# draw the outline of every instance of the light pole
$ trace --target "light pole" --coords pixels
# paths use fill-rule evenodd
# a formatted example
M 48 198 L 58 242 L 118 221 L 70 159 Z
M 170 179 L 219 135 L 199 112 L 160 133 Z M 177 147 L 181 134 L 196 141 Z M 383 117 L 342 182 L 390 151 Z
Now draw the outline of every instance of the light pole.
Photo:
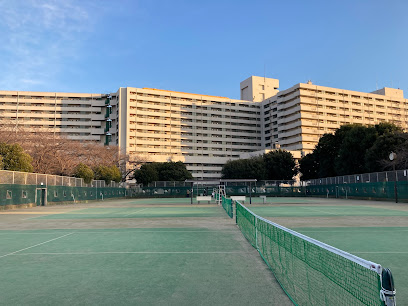
M 393 170 L 395 174 L 394 184 L 395 202 L 396 203 L 398 203 L 398 197 L 397 184 L 398 176 L 397 178 L 397 173 L 395 167 L 395 162 L 396 154 L 393 152 L 391 152 L 389 156 L 390 161 L 393 162 Z

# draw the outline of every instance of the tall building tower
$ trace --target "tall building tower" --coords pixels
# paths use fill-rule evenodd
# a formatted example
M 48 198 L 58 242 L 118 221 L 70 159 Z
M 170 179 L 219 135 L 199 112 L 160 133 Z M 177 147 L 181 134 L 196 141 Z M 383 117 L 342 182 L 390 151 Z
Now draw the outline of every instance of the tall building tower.
M 279 89 L 279 80 L 277 79 L 266 78 L 264 77 L 252 76 L 247 79 L 241 82 L 240 85 L 241 100 L 244 100 L 256 102 L 261 102 L 270 97 L 274 96 L 279 92 L 278 87 Z

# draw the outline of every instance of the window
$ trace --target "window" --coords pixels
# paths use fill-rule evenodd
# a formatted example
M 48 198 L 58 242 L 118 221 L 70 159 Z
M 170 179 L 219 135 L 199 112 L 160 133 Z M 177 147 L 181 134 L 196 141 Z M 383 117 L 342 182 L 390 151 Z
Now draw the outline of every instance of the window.
M 27 191 L 23 190 L 22 193 L 22 198 L 25 198 L 23 199 L 27 198 Z
M 7 190 L 6 197 L 6 199 L 12 199 L 12 191 L 11 190 Z
M 58 197 L 58 191 L 55 190 L 54 193 L 54 197 Z

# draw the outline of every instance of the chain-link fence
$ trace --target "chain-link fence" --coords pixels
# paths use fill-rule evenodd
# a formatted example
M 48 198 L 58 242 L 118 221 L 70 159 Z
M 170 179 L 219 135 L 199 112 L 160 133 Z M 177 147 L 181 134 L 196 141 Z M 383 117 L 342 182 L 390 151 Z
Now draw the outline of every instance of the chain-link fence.
M 227 197 L 231 196 L 274 197 L 316 197 L 339 198 L 373 199 L 399 201 L 404 202 L 408 202 L 408 181 L 399 181 L 396 182 L 351 183 L 299 186 L 291 186 L 287 187 L 281 186 L 249 186 L 245 185 L 237 186 L 225 186 Z M 128 190 L 128 197 L 145 198 L 186 197 L 193 197 L 212 194 L 213 189 L 209 187 L 194 186 L 192 190 L 191 187 L 156 187 L 134 188 Z
M 348 175 L 342 176 L 324 178 L 314 179 L 306 181 L 306 185 L 319 185 L 342 184 L 369 183 L 384 182 L 404 181 L 408 181 L 408 170 L 397 170 L 393 171 L 389 171 L 369 173 Z
M 124 183 L 111 182 L 107 184 L 102 180 L 93 180 L 91 183 L 87 184 L 80 178 L 43 174 L 0 170 L 0 210 L 15 205 L 27 205 L 31 206 L 38 205 L 46 205 L 51 203 L 64 202 L 74 202 L 92 200 L 102 200 L 109 198 L 126 197 L 126 191 Z
M 112 187 L 116 188 L 125 187 L 123 183 L 118 183 L 111 181 L 110 184 L 106 184 L 104 180 L 94 180 L 90 183 L 86 184 L 82 178 L 69 177 L 45 174 L 32 173 L 12 171 L 0 170 L 0 184 L 9 184 L 32 185 L 57 186 L 82 187 L 96 187 L 100 188 L 105 187 Z
M 158 188 L 156 187 L 187 187 L 191 186 L 191 182 L 179 181 L 157 181 L 150 183 L 146 186 L 142 187 Z M 288 186 L 288 185 L 292 186 L 298 183 L 294 180 L 269 180 L 267 181 L 261 181 L 251 182 L 252 186 L 280 186 L 284 185 Z M 217 186 L 221 184 L 219 180 L 210 180 L 201 182 L 198 180 L 193 184 L 201 186 Z M 239 186 L 243 184 L 242 182 L 222 182 L 226 186 Z
M 10 184 L 0 184 L 0 209 L 5 208 L 9 205 L 28 205 L 32 206 L 39 205 L 47 205 L 53 203 L 58 203 L 62 202 L 71 203 L 81 202 L 91 200 L 104 200 L 110 198 L 122 198 L 126 196 L 126 188 L 108 187 L 86 187 L 64 186 L 56 186 L 50 185 L 46 186 L 36 185 Z

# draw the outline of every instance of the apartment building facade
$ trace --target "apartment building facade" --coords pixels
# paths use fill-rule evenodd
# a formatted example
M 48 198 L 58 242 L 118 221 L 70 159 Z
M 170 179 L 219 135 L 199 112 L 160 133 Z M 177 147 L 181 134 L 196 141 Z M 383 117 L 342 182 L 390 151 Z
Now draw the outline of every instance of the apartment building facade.
M 360 92 L 327 87 L 314 85 L 310 82 L 301 83 L 280 92 L 276 95 L 261 102 L 264 131 L 265 148 L 276 148 L 276 145 L 285 150 L 301 151 L 303 155 L 311 152 L 317 144 L 320 137 L 326 133 L 332 133 L 342 125 L 356 123 L 366 125 L 372 125 L 384 122 L 390 122 L 400 126 L 403 130 L 407 131 L 408 109 L 408 100 L 403 98 L 403 91 L 399 89 L 385 88 L 369 93 Z
M 146 88 L 134 88 L 128 87 L 119 89 L 115 95 L 119 102 L 118 130 L 113 140 L 117 138 L 117 145 L 130 156 L 134 156 L 149 161 L 182 161 L 196 178 L 207 179 L 220 177 L 222 167 L 228 160 L 240 158 L 240 154 L 262 150 L 262 142 L 260 104 L 253 102 L 229 99 L 229 98 L 186 93 Z
M 106 135 L 105 135 L 107 103 L 106 102 L 106 95 L 100 94 L 92 94 L 70 93 L 16 91 L 0 91 L 0 123 L 13 126 L 18 130 L 33 130 L 63 135 L 75 140 L 85 141 L 86 140 L 106 143 Z
M 212 96 L 148 88 L 122 87 L 116 93 L 104 94 L 56 93 L 44 92 L 0 91 L 0 122 L 6 122 L 19 128 L 32 129 L 60 134 L 79 141 L 94 141 L 106 145 L 117 145 L 121 153 L 126 153 L 132 158 L 149 162 L 182 161 L 195 178 L 202 179 L 220 178 L 221 168 L 227 161 L 246 157 L 279 148 L 291 151 L 296 158 L 311 152 L 323 134 L 333 132 L 342 125 L 348 123 L 375 124 L 386 121 L 395 123 L 407 131 L 408 107 L 408 100 L 404 99 L 402 90 L 386 88 L 370 93 L 359 92 L 314 85 L 310 82 L 297 84 L 283 91 L 279 91 L 279 80 L 252 76 L 240 83 L 241 100 Z

